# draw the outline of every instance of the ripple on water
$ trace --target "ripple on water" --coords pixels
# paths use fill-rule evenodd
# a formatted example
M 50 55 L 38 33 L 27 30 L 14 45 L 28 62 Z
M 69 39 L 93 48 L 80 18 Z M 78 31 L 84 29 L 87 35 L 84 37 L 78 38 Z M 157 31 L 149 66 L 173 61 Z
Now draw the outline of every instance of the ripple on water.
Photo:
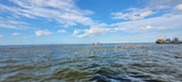
M 59 81 L 68 82 L 181 82 L 182 80 L 182 57 L 182 49 L 182 45 L 167 45 L 145 44 L 105 44 L 101 46 L 81 45 L 46 45 L 40 46 L 42 45 L 36 46 L 6 46 L 0 47 L 0 77 L 1 75 L 0 82 L 24 82 L 28 81 L 43 82 L 61 82 Z

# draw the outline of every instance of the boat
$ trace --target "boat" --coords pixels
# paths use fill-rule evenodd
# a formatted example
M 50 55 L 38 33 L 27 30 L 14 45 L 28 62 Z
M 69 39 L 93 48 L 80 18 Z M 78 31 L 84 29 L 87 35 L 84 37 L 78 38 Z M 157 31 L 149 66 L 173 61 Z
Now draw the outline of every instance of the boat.
M 180 40 L 176 37 L 175 37 L 171 40 L 170 38 L 166 39 L 165 38 L 163 39 L 159 39 L 155 42 L 158 44 L 182 44 L 182 41 Z

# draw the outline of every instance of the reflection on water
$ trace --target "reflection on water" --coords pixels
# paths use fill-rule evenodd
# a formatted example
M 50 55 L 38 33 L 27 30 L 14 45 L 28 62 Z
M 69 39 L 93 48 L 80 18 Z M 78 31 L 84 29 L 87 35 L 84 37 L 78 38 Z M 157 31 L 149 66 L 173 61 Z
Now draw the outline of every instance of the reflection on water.
M 160 45 L 154 44 L 103 44 L 102 46 L 82 45 L 39 45 L 17 46 L 0 46 L 0 82 L 13 82 L 30 81 L 41 82 L 39 81 L 48 82 L 58 82 L 62 81 L 71 82 L 181 82 L 182 80 L 182 45 L 164 44 Z

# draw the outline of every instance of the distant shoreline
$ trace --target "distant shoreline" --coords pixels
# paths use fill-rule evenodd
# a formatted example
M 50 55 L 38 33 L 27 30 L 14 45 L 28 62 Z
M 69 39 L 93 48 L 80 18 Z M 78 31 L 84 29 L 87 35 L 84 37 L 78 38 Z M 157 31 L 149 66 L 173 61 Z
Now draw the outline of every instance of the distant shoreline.
M 43 45 L 91 45 L 93 43 L 77 43 L 73 44 L 75 43 L 71 44 L 72 43 L 68 44 L 16 44 L 2 45 L 0 43 L 0 46 L 31 46 L 38 45 L 36 46 Z M 150 43 L 148 44 L 154 43 L 156 42 L 127 42 L 125 43 L 101 43 L 104 44 L 143 44 Z

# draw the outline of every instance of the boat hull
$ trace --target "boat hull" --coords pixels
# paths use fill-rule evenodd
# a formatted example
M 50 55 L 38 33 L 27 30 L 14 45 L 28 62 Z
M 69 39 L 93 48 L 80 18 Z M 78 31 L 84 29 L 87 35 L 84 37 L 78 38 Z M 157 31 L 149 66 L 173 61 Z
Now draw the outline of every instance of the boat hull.
M 156 41 L 157 44 L 182 44 L 182 42 L 158 42 Z

